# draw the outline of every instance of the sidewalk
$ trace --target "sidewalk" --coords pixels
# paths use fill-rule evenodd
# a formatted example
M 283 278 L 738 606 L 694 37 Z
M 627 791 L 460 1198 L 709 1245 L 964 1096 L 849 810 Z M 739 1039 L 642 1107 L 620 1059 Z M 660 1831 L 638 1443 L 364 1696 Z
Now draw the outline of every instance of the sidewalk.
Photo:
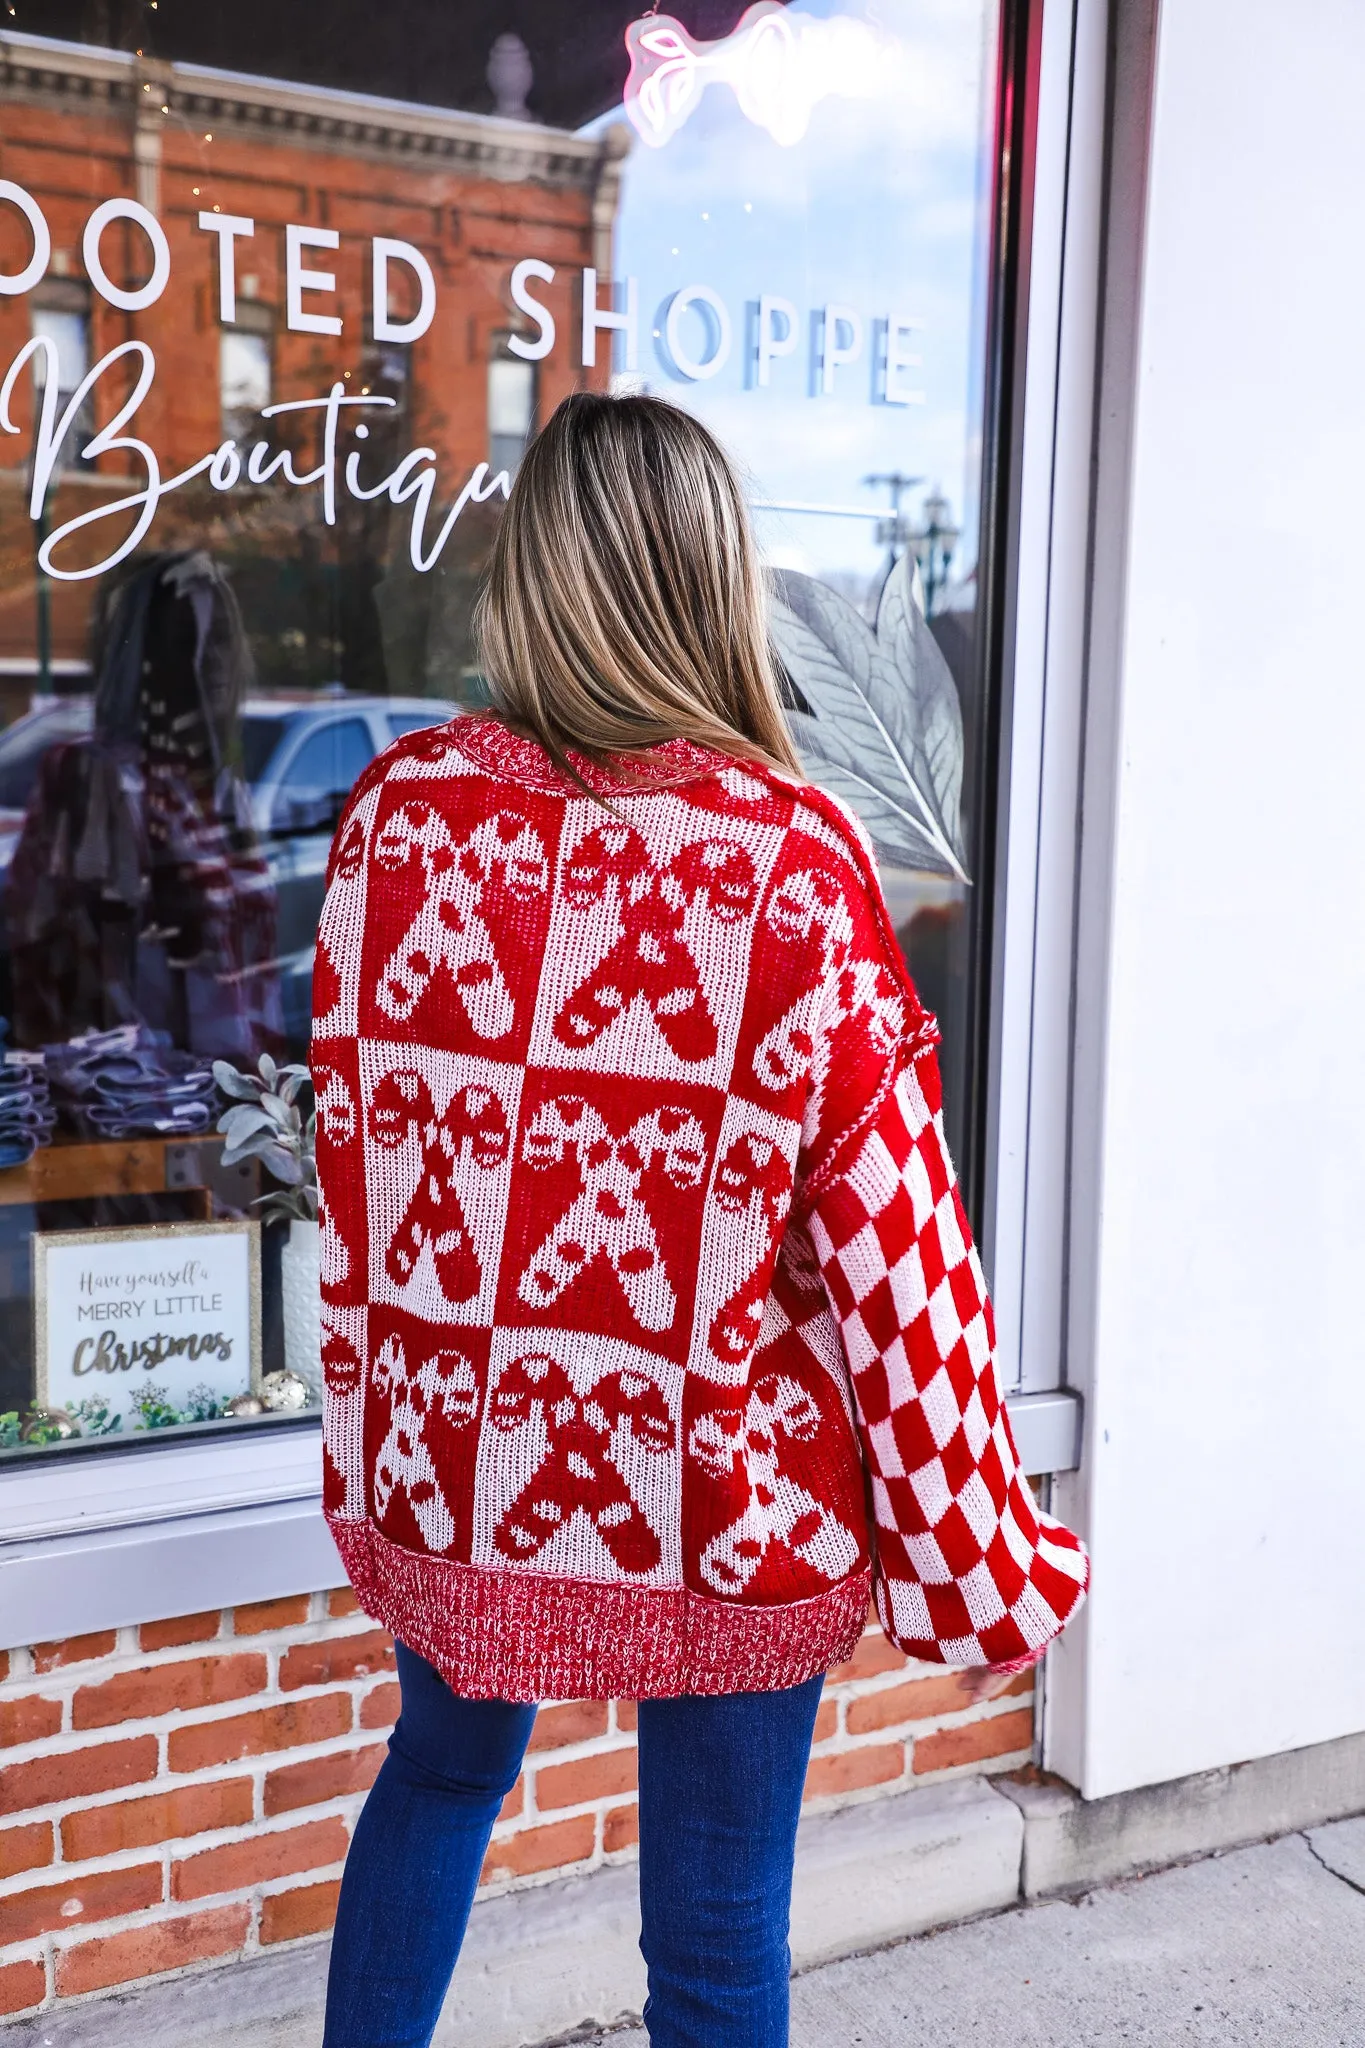
M 1078 1899 L 1026 1907 L 809 1972 L 793 1986 L 792 2048 L 1172 2048 L 1187 2043 L 1214 2048 L 1358 2048 L 1365 2039 L 1365 1818 L 1357 1818 L 1091 1892 Z M 647 2048 L 643 2030 L 595 2036 L 601 2048 Z
M 793 1986 L 792 2048 L 1183 2048 L 1360 2048 L 1365 2041 L 1365 1818 L 1364 1814 L 1036 1904 L 1015 1906 L 802 1973 Z M 576 1953 L 618 1948 L 633 1959 L 629 1977 L 609 1955 L 596 2010 L 637 2011 L 642 1994 L 634 1869 L 628 1866 L 594 1878 L 599 1904 L 590 1908 L 582 1880 L 522 1893 L 483 1907 L 437 2032 L 436 2048 L 574 2041 L 578 2048 L 648 2048 L 638 2025 L 594 2033 L 537 2023 L 527 1991 L 528 1972 L 574 1976 Z M 3 2048 L 315 2048 L 321 2036 L 327 1945 L 320 1941 L 221 1971 L 198 1972 L 89 2001 L 74 2001 L 0 2027 Z M 915 1909 L 914 1862 L 900 1864 L 866 1853 L 860 1867 L 887 1914 Z M 856 1889 L 848 1861 L 831 1861 L 811 1891 L 808 1859 L 803 1917 L 835 1924 L 838 1889 Z M 978 1835 L 993 1803 L 1017 1817 L 1017 1810 L 990 1789 L 968 1785 L 958 1796 Z M 929 1858 L 942 1906 L 964 1849 Z M 558 2009 L 584 2011 L 595 1971 L 588 1966 Z M 875 1807 L 833 1817 L 836 1834 L 879 1821 Z M 875 1848 L 875 1832 L 851 1837 L 852 1847 Z

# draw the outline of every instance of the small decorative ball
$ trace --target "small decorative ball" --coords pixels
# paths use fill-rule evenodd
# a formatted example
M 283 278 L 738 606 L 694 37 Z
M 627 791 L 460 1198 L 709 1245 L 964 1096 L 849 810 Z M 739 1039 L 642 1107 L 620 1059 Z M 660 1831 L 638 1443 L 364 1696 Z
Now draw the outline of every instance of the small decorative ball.
M 47 1442 L 69 1440 L 80 1436 L 78 1423 L 66 1410 L 58 1408 L 49 1409 L 35 1408 L 27 1414 L 20 1428 L 20 1442 Z
M 266 1410 L 273 1413 L 298 1412 L 308 1407 L 310 1396 L 307 1382 L 295 1372 L 287 1369 L 266 1374 L 261 1383 L 261 1398 Z
M 242 1418 L 258 1416 L 265 1412 L 265 1404 L 259 1396 L 253 1393 L 244 1393 L 234 1397 L 225 1405 L 224 1416 L 232 1418 Z

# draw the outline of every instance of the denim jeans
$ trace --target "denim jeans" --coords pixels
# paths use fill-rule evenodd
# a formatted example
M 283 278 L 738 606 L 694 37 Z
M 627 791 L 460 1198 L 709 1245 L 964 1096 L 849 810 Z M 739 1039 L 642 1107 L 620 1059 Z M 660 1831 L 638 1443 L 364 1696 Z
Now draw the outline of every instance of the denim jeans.
M 793 1690 L 640 1702 L 638 1713 L 641 1939 L 650 1985 L 645 2020 L 653 2048 L 786 2048 L 788 2037 L 788 1923 L 796 1826 L 822 1679 L 817 1676 Z M 426 1662 L 400 1644 L 396 1650 L 403 1703 L 385 1761 L 357 1824 L 343 1879 L 331 1957 L 324 2048 L 427 2048 L 457 1958 L 493 1824 L 518 1774 L 535 1718 L 534 1706 L 459 1699 Z
M 47 1074 L 70 1118 L 82 1135 L 122 1139 L 153 1133 L 169 1137 L 193 1135 L 207 1130 L 219 1111 L 219 1094 L 210 1062 L 171 1047 L 163 1034 L 135 1024 L 92 1033 L 45 1048 Z

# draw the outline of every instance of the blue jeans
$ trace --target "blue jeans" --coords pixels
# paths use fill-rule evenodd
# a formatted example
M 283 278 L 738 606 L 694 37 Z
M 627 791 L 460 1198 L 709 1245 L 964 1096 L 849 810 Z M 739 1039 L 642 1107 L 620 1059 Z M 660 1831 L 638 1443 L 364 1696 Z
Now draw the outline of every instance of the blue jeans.
M 796 1827 L 822 1680 L 779 1692 L 642 1701 L 638 1707 L 641 1945 L 649 1973 L 645 2020 L 653 2048 L 785 2048 L 788 2040 L 788 1924 Z M 358 1822 L 344 1873 L 331 1957 L 324 2048 L 428 2048 L 460 1946 L 500 1802 L 515 1783 L 535 1718 L 535 1706 L 457 1698 L 427 1662 L 400 1644 L 396 1650 L 403 1703 L 386 1758 Z

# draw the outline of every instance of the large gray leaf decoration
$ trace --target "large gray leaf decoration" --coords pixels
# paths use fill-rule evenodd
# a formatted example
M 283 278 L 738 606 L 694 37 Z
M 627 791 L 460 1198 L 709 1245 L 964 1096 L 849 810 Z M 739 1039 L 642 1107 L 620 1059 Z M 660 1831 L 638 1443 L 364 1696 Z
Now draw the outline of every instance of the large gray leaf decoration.
M 914 597 L 908 554 L 895 563 L 881 595 L 875 632 L 846 600 L 817 580 L 790 570 L 773 574 L 772 634 L 780 656 L 809 711 L 789 712 L 793 733 L 814 781 L 851 804 L 862 819 L 882 858 L 891 865 L 967 879 L 959 818 L 964 746 L 960 708 L 954 679 Z

